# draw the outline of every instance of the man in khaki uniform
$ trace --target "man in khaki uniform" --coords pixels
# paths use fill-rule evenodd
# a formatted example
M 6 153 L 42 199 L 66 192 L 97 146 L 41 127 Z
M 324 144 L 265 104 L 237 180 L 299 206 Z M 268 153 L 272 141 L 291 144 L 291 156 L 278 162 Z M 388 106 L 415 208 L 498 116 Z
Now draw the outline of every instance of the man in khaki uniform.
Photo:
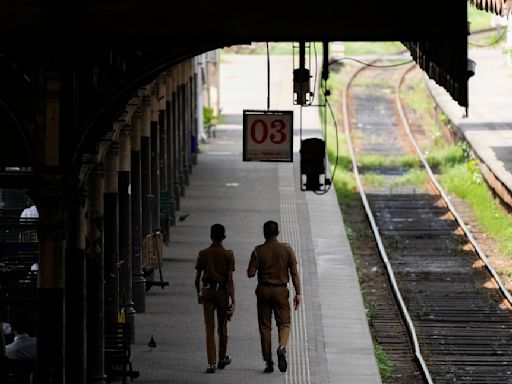
M 225 238 L 225 228 L 220 224 L 213 224 L 211 228 L 211 234 L 212 244 L 207 248 L 200 251 L 195 265 L 196 272 L 195 285 L 198 296 L 198 303 L 203 304 L 206 336 L 208 365 L 207 372 L 214 373 L 217 367 L 222 369 L 231 362 L 231 358 L 226 354 L 228 337 L 227 332 L 227 323 L 235 308 L 235 297 L 233 280 L 234 262 L 233 251 L 224 249 L 222 242 Z M 216 361 L 215 324 L 215 309 L 217 313 L 217 326 L 219 342 L 218 355 L 218 366 L 214 365 Z
M 301 286 L 295 253 L 289 244 L 280 242 L 276 239 L 279 233 L 276 221 L 267 221 L 263 227 L 265 243 L 255 247 L 251 256 L 247 272 L 249 279 L 258 274 L 258 285 L 256 290 L 258 319 L 263 359 L 266 363 L 264 372 L 269 373 L 274 371 L 271 347 L 271 330 L 272 312 L 274 315 L 278 330 L 279 345 L 277 350 L 278 366 L 281 372 L 286 372 L 287 368 L 286 349 L 288 343 L 290 332 L 291 312 L 289 302 L 289 295 L 288 284 L 290 274 L 295 290 L 295 295 L 293 301 L 295 310 L 299 309 L 301 302 Z

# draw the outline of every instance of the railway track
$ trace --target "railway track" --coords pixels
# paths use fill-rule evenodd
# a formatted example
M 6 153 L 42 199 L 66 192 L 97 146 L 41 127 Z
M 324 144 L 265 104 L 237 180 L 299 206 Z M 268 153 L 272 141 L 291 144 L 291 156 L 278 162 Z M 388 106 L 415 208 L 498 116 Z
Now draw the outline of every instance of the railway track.
M 406 70 L 366 66 L 352 76 L 344 92 L 344 115 L 345 127 L 353 158 L 354 172 L 382 260 L 381 264 L 366 271 L 367 288 L 379 302 L 372 322 L 377 334 L 377 341 L 395 363 L 400 364 L 399 383 L 512 383 L 512 312 L 508 293 L 442 190 L 434 179 L 421 184 L 404 182 L 409 167 L 385 160 L 411 155 L 417 147 L 396 95 Z M 366 158 L 384 158 L 384 166 L 368 166 Z M 385 295 L 387 289 L 394 291 L 397 306 L 389 302 Z M 427 167 L 424 172 L 433 177 L 431 170 Z M 388 276 L 374 271 L 387 271 Z M 422 158 L 420 163 L 426 166 L 426 161 Z M 417 364 L 412 361 L 413 354 Z

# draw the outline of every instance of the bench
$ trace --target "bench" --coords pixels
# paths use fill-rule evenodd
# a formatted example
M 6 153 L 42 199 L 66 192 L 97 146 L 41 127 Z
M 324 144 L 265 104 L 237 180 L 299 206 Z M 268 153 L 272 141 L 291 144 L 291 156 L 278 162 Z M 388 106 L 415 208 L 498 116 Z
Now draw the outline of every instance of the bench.
M 162 251 L 162 246 L 161 233 L 159 231 L 146 236 L 143 242 L 143 271 L 145 280 L 146 292 L 153 286 L 159 286 L 163 289 L 170 284 L 168 281 L 164 281 L 161 265 Z M 159 281 L 154 281 L 154 270 L 159 269 Z
M 31 384 L 33 372 L 35 371 L 35 360 L 16 359 L 0 358 L 0 383 L 5 384 Z
M 133 370 L 132 363 L 132 357 L 130 343 L 130 325 L 127 323 L 116 323 L 115 325 L 105 329 L 104 347 L 105 373 L 107 377 L 107 383 L 112 383 L 117 377 L 122 377 L 123 383 L 126 383 L 126 378 L 129 377 L 131 381 L 139 376 L 139 372 Z

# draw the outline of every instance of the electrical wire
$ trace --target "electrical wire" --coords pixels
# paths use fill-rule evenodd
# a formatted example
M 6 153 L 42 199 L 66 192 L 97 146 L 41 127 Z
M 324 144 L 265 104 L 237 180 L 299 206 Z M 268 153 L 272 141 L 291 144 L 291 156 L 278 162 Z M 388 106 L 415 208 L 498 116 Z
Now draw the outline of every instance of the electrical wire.
M 269 43 L 267 42 L 266 41 L 267 60 L 267 110 L 270 110 L 270 62 Z
M 364 62 L 360 60 L 350 57 L 344 57 L 333 61 L 328 64 L 329 66 L 335 63 L 345 60 L 351 60 L 359 63 L 369 67 L 377 67 L 381 68 L 390 67 L 395 67 L 408 64 L 414 62 L 414 60 L 410 60 L 408 61 L 395 64 L 383 65 L 376 65 Z
M 314 193 L 318 195 L 322 195 L 326 193 L 330 190 L 334 180 L 338 165 L 339 151 L 338 133 L 338 129 L 334 112 L 328 100 L 327 89 L 326 81 L 322 79 L 320 88 L 324 96 L 324 103 L 323 108 L 327 107 L 331 115 L 333 121 L 336 137 L 336 150 L 335 163 L 332 171 L 331 178 L 331 182 L 327 188 L 323 191 L 314 191 Z M 397 64 L 383 65 L 376 65 L 364 62 L 360 60 L 350 57 L 345 57 L 333 61 L 327 64 L 330 65 L 343 60 L 352 60 L 362 64 L 369 67 L 378 67 L 382 68 L 389 67 L 395 67 L 405 65 L 414 62 L 414 60 L 403 62 Z M 323 124 L 322 131 L 325 138 L 325 144 L 327 148 L 327 113 L 324 113 Z M 316 81 L 317 71 L 315 71 L 315 90 L 316 88 Z M 315 47 L 315 58 L 316 56 L 316 45 Z
M 326 81 L 322 79 L 320 88 L 324 96 L 324 109 L 326 105 L 330 112 L 333 122 L 335 131 L 336 139 L 335 141 L 336 145 L 336 150 L 335 163 L 331 175 L 331 181 L 327 188 L 323 191 L 312 191 L 318 195 L 322 195 L 328 193 L 334 183 L 334 179 L 338 165 L 339 151 L 339 146 L 338 129 L 334 112 L 328 100 L 327 89 Z M 327 113 L 324 113 L 323 120 L 322 129 L 326 147 L 327 147 Z
M 309 106 L 313 105 L 313 103 L 315 98 L 317 85 L 318 69 L 318 57 L 317 53 L 316 44 L 317 43 L 313 42 L 314 55 L 315 59 L 315 69 L 313 73 L 314 73 L 314 84 L 313 88 L 314 92 L 311 94 L 311 98 L 309 103 L 306 105 Z

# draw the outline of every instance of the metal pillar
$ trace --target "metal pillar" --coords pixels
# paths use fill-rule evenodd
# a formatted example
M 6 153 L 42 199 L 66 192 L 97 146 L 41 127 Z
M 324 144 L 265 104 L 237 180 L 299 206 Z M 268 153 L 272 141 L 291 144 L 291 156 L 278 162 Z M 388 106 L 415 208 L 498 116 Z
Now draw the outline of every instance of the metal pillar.
M 187 75 L 188 77 L 186 63 L 183 62 L 181 71 L 180 98 L 181 105 L 180 112 L 180 150 L 182 174 L 183 176 L 180 184 L 182 189 L 181 192 L 183 196 L 185 193 L 185 187 L 189 185 L 188 149 L 188 141 L 187 137 L 188 131 L 188 119 L 187 96 L 188 92 L 187 83 L 188 82 Z
M 151 161 L 151 154 L 152 150 L 151 145 L 151 105 L 149 97 L 144 97 L 142 103 L 142 107 L 141 146 L 141 183 L 142 205 L 142 253 L 143 267 L 144 265 L 144 242 L 147 236 L 152 233 L 152 203 L 151 188 L 152 184 Z M 144 276 L 146 280 L 146 289 L 148 286 L 148 282 L 153 280 L 152 272 L 143 270 Z
M 142 117 L 141 126 L 141 182 L 142 204 L 142 239 L 144 240 L 145 236 L 151 233 L 150 208 L 151 180 L 151 150 L 150 131 L 151 133 L 150 124 L 150 107 L 149 98 L 145 97 L 143 101 L 141 119 Z
M 131 252 L 132 258 L 132 293 L 135 310 L 139 313 L 145 313 L 145 281 L 142 270 L 142 212 L 141 171 L 141 117 L 137 112 L 133 118 L 131 134 L 131 213 L 132 235 L 132 248 Z
M 86 378 L 86 280 L 85 243 L 85 203 L 86 195 L 84 189 L 77 189 L 71 193 L 71 199 L 68 211 L 68 224 L 65 257 L 65 284 L 66 290 L 65 303 L 65 362 L 65 371 L 66 383 L 86 384 Z
M 185 159 L 184 154 L 184 142 L 185 120 L 185 107 L 184 103 L 185 99 L 184 92 L 185 87 L 184 80 L 184 73 L 183 64 L 178 64 L 178 87 L 177 91 L 178 101 L 178 113 L 177 117 L 178 121 L 177 144 L 178 152 L 178 179 L 180 190 L 179 192 L 182 197 L 185 193 L 186 177 L 186 166 L 184 160 Z
M 103 167 L 100 163 L 88 176 L 86 182 L 87 197 L 85 210 L 86 226 L 86 288 L 87 300 L 86 304 L 87 316 L 86 324 L 87 328 L 87 384 L 104 383 L 106 378 L 104 372 L 104 256 L 103 228 L 104 224 L 104 172 Z
M 173 131 L 173 125 L 172 121 L 173 117 L 172 105 L 173 91 L 173 82 L 172 77 L 174 76 L 171 71 L 169 71 L 166 78 L 165 126 L 167 143 L 167 171 L 168 175 L 167 178 L 170 208 L 170 225 L 172 226 L 176 225 L 176 203 L 174 189 L 174 143 L 172 129 Z
M 105 156 L 104 164 L 105 168 L 104 214 L 104 265 L 105 295 L 104 306 L 106 327 L 113 325 L 117 322 L 119 313 L 119 272 L 118 268 L 119 256 L 119 213 L 118 190 L 118 156 L 119 146 L 116 142 L 112 142 Z
M 168 158 L 167 160 L 168 152 L 167 148 L 168 142 L 167 143 L 166 114 L 166 102 L 167 94 L 166 89 L 167 87 L 166 76 L 163 76 L 160 84 L 159 101 L 158 123 L 159 127 L 159 155 L 160 177 L 160 186 L 162 191 L 166 192 L 169 190 L 168 185 Z
M 170 241 L 170 202 L 168 176 L 168 161 L 167 154 L 168 156 L 167 143 L 167 128 L 166 121 L 165 100 L 164 100 L 159 112 L 159 121 L 158 125 L 159 135 L 159 153 L 160 161 L 159 165 L 160 169 L 160 186 L 161 194 L 164 198 L 163 202 L 160 198 L 160 226 L 164 244 L 169 245 Z
M 176 207 L 176 210 L 180 210 L 180 199 L 181 193 L 180 180 L 179 143 L 179 104 L 178 81 L 179 78 L 177 68 L 173 69 L 172 85 L 172 118 L 171 133 L 173 156 L 172 155 L 173 161 L 173 189 Z
M 152 221 L 151 226 L 152 232 L 160 231 L 160 180 L 159 151 L 159 106 L 156 97 L 152 97 L 152 105 L 150 129 L 151 141 L 151 192 L 153 203 L 151 207 L 151 215 Z
M 38 341 L 37 350 L 38 356 L 36 370 L 36 384 L 64 383 L 64 372 L 65 330 L 64 313 L 64 273 L 66 222 L 66 199 L 63 193 L 64 185 L 61 176 L 57 174 L 43 174 L 38 187 L 31 195 L 36 203 L 39 212 L 38 235 L 40 255 L 39 260 L 38 283 L 38 315 L 37 333 Z
M 195 143 L 195 148 L 192 148 L 191 157 L 191 164 L 196 166 L 197 162 L 197 158 L 199 150 L 199 143 L 200 139 L 199 134 L 199 121 L 198 114 L 203 112 L 199 111 L 198 104 L 198 84 L 197 63 L 197 58 L 192 59 L 193 63 L 192 94 L 191 98 L 192 106 L 193 125 L 192 128 L 192 137 L 194 137 Z
M 195 148 L 192 147 L 192 140 L 195 135 L 194 129 L 195 123 L 195 118 L 194 114 L 195 110 L 194 99 L 194 60 L 192 57 L 188 62 L 188 85 L 187 83 L 188 95 L 187 101 L 188 109 L 188 117 L 189 121 L 187 138 L 187 154 L 189 173 L 192 174 L 193 172 L 193 162 L 192 158 L 195 151 Z
M 132 343 L 135 339 L 135 313 L 134 304 L 132 298 L 132 243 L 130 183 L 131 181 L 131 155 L 130 126 L 124 126 L 120 132 L 119 141 L 120 148 L 119 153 L 118 187 L 119 201 L 119 261 L 120 265 L 119 272 L 120 305 L 124 309 L 126 320 L 130 325 Z

